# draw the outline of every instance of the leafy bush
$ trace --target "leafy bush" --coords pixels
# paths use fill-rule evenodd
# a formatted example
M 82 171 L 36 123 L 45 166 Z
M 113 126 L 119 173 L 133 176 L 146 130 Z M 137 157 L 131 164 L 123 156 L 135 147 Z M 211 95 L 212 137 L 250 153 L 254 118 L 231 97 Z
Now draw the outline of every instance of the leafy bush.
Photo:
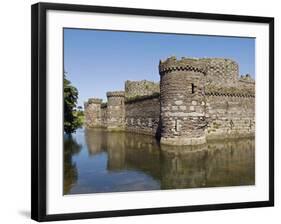
M 70 81 L 66 79 L 65 74 L 64 75 L 64 132 L 68 134 L 75 132 L 76 129 L 82 126 L 83 122 L 83 119 L 81 119 L 79 114 L 77 113 L 76 108 L 78 96 L 78 90 L 73 85 L 72 86 Z

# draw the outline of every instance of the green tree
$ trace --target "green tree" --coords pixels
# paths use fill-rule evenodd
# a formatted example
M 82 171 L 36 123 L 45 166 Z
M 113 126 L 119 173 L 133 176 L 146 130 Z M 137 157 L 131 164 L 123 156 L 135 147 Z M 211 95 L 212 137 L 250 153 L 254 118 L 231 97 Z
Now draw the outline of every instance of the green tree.
M 80 120 L 79 117 L 76 112 L 76 108 L 78 96 L 78 92 L 77 88 L 74 87 L 68 79 L 66 79 L 65 73 L 64 75 L 64 132 L 68 134 L 74 133 L 76 129 L 82 126 L 81 118 Z

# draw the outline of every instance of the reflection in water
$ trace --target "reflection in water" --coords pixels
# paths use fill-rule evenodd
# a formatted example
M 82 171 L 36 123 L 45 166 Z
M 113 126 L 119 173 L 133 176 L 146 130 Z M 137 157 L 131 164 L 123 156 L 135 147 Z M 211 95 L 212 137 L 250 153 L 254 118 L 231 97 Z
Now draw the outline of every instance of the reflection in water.
M 105 192 L 128 191 L 163 189 L 170 189 L 223 186 L 251 185 L 255 184 L 255 168 L 254 139 L 244 139 L 229 141 L 217 141 L 198 146 L 184 146 L 180 147 L 160 145 L 153 137 L 131 133 L 119 132 L 108 132 L 102 129 L 83 130 L 81 129 L 74 135 L 77 142 L 65 139 L 65 152 L 68 151 L 73 155 L 66 159 L 66 154 L 64 166 L 65 170 L 64 189 L 66 194 Z M 82 147 L 81 152 L 72 149 Z
M 80 152 L 81 148 L 81 145 L 80 145 L 73 139 L 71 135 L 65 135 L 64 138 L 64 184 L 63 190 L 64 194 L 67 194 L 70 190 L 72 186 L 77 180 L 77 170 L 76 165 L 72 160 L 72 156 Z

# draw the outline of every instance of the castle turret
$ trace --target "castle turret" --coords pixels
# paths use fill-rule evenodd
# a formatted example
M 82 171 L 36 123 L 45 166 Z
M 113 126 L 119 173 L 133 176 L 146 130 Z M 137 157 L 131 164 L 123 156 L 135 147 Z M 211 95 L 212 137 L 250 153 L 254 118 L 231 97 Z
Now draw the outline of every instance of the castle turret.
M 209 83 L 217 85 L 227 86 L 231 86 L 235 85 L 238 81 L 239 73 L 239 67 L 237 63 L 234 60 L 221 58 L 203 58 L 199 60 L 205 63 L 206 67 L 206 83 Z
M 205 117 L 205 96 L 204 92 L 205 78 L 205 63 L 198 59 L 182 58 L 181 60 L 177 60 L 174 56 L 163 62 L 161 60 L 159 65 L 160 81 L 160 97 L 161 129 L 161 144 L 180 145 L 187 145 L 202 144 L 206 142 L 205 131 L 207 124 Z
M 89 102 L 84 103 L 85 115 L 85 123 L 86 127 L 90 128 L 99 127 L 101 126 L 101 107 L 102 99 L 95 98 L 91 98 L 87 101 Z
M 110 130 L 121 130 L 125 128 L 125 95 L 124 91 L 116 91 L 112 92 L 107 92 L 107 128 Z

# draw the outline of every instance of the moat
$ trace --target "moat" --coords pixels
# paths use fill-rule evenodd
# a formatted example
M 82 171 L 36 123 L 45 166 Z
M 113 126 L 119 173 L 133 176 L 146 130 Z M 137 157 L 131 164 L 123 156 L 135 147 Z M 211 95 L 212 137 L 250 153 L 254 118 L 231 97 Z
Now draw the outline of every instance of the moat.
M 123 132 L 109 132 L 103 129 L 80 129 L 70 137 L 65 134 L 64 141 L 64 194 L 73 194 L 134 191 L 169 189 L 177 189 L 211 187 L 255 185 L 255 142 L 253 138 L 207 142 L 206 144 L 194 146 L 174 146 L 160 145 L 154 137 L 139 134 Z

